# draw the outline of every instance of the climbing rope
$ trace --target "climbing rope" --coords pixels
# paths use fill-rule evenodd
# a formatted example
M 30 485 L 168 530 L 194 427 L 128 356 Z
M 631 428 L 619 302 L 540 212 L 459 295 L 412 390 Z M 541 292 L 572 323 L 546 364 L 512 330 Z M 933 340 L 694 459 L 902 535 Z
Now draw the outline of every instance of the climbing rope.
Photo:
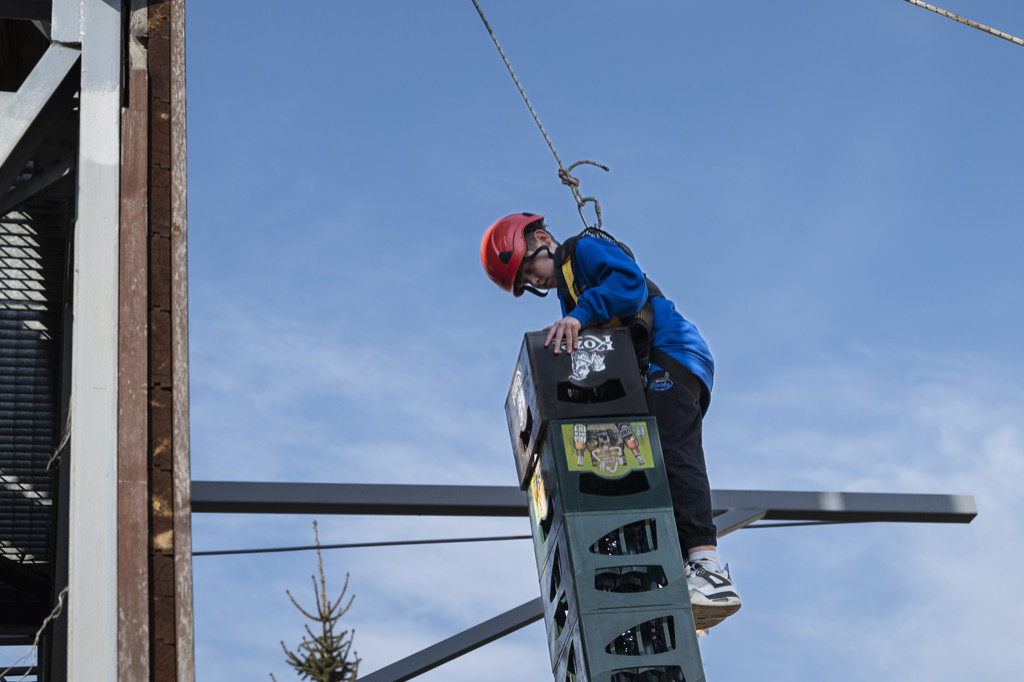
M 602 164 L 588 160 L 581 160 L 566 168 L 524 90 L 495 34 L 483 12 L 477 0 L 472 1 L 477 11 L 534 120 L 558 164 L 558 177 L 563 184 L 569 187 L 576 201 L 579 213 L 585 227 L 589 229 L 601 229 L 602 219 L 600 204 L 595 197 L 584 197 L 579 190 L 579 180 L 572 174 L 572 170 L 583 164 L 593 165 L 607 172 L 609 168 Z M 973 21 L 919 0 L 904 0 L 912 4 L 929 10 L 974 28 L 1024 47 L 1024 40 L 1003 32 Z M 597 225 L 591 226 L 588 222 L 584 212 L 584 206 L 589 203 L 593 203 Z
M 929 4 L 919 0 L 904 0 L 916 6 L 927 9 L 936 13 L 964 24 L 1021 46 L 1024 46 L 1024 40 L 1003 32 L 970 20 L 948 11 Z
M 472 0 L 475 7 L 514 82 L 517 87 L 541 133 L 547 143 L 559 166 L 558 176 L 562 183 L 570 188 L 576 201 L 580 216 L 586 228 L 600 229 L 602 224 L 600 204 L 595 197 L 583 197 L 579 189 L 579 180 L 571 174 L 572 170 L 582 164 L 593 165 L 607 172 L 608 168 L 602 164 L 588 160 L 582 160 L 572 164 L 567 169 L 564 165 L 517 77 L 494 32 L 476 0 Z M 596 218 L 596 225 L 590 226 L 584 213 L 584 206 L 589 203 L 593 204 Z
M 33 643 L 29 649 L 20 657 L 4 670 L 0 672 L 0 681 L 5 680 L 7 675 L 14 672 L 19 663 L 31 658 L 38 650 L 39 641 L 49 624 L 60 615 L 64 606 L 64 601 L 69 591 L 69 587 L 65 586 L 58 595 L 57 604 L 51 612 L 43 621 L 36 633 Z M 28 666 L 28 670 L 19 678 L 18 682 L 24 681 L 31 675 L 35 675 L 35 668 L 32 666 Z

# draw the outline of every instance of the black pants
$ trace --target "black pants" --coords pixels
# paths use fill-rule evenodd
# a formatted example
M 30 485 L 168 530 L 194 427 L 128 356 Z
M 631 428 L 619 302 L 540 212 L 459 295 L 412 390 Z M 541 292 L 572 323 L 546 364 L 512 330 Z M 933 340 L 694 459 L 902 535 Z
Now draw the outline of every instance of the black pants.
M 699 400 L 702 391 L 707 390 L 696 376 L 685 370 L 671 373 L 660 369 L 649 377 L 646 394 L 649 411 L 657 420 L 673 504 L 675 519 L 684 559 L 692 547 L 704 545 L 717 545 L 717 534 L 713 519 L 710 490 L 702 444 L 702 412 Z

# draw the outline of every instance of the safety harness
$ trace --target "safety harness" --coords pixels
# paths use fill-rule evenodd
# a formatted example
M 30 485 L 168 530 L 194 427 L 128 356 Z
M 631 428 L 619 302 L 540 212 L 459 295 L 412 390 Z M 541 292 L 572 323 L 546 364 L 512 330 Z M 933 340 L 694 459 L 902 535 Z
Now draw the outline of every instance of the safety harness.
M 684 383 L 698 401 L 702 414 L 706 413 L 711 396 L 699 379 L 683 364 L 663 350 L 653 346 L 653 328 L 654 311 L 651 299 L 656 296 L 664 298 L 663 291 L 645 275 L 648 297 L 644 304 L 636 314 L 625 318 L 615 317 L 602 327 L 624 326 L 629 329 L 641 372 L 646 386 L 651 361 Z M 559 289 L 567 293 L 565 297 L 566 313 L 571 312 L 576 306 L 580 297 L 587 287 L 578 280 L 573 265 L 573 257 L 578 240 L 583 237 L 596 237 L 614 243 L 635 262 L 635 258 L 630 248 L 599 228 L 589 227 L 582 232 L 568 239 L 557 248 L 554 257 L 557 266 L 556 273 Z M 697 386 L 696 390 L 685 383 L 687 377 L 692 377 Z
M 554 258 L 557 264 L 556 273 L 559 289 L 567 293 L 565 299 L 566 313 L 570 312 L 577 306 L 579 298 L 587 287 L 576 276 L 573 263 L 574 252 L 579 240 L 584 237 L 596 237 L 615 244 L 635 262 L 635 258 L 629 247 L 617 240 L 608 233 L 598 228 L 589 227 L 580 233 L 568 239 L 557 248 Z M 629 329 L 641 372 L 644 376 L 648 374 L 652 350 L 654 310 L 650 299 L 655 296 L 664 296 L 660 289 L 645 275 L 648 297 L 641 309 L 633 315 L 622 318 L 616 316 L 602 327 L 625 327 Z

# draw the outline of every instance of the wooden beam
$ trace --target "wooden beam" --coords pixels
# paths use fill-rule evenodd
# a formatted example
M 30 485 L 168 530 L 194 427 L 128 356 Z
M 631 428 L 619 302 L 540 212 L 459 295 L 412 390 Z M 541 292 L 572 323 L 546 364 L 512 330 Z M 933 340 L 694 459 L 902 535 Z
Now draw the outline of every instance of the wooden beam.
M 121 181 L 119 363 L 119 416 L 118 597 L 119 626 L 118 647 L 118 681 L 125 682 L 148 680 L 150 667 L 149 569 L 148 414 L 148 326 L 147 322 L 148 292 L 147 238 L 148 228 L 148 76 L 145 51 L 142 40 L 146 31 L 146 9 L 136 0 L 130 14 L 128 43 L 124 57 L 128 62 L 127 105 L 122 114 Z
M 149 636 L 152 656 L 150 682 L 176 682 L 176 625 L 174 553 L 173 436 L 173 392 L 171 322 L 171 187 L 173 183 L 171 153 L 171 73 L 170 1 L 151 2 L 148 7 L 149 123 L 149 208 L 148 213 L 149 285 L 148 323 L 150 332 L 148 377 L 149 409 L 150 580 L 150 602 L 152 629 Z
M 149 349 L 148 386 L 149 394 L 150 596 L 152 629 L 150 633 L 152 682 L 193 682 L 194 660 L 192 596 L 190 476 L 188 440 L 187 247 L 185 114 L 184 0 L 164 0 L 147 3 L 149 98 L 149 202 L 148 213 Z
M 191 527 L 191 486 L 189 432 L 188 296 L 187 261 L 187 184 L 185 34 L 185 0 L 171 0 L 170 54 L 171 127 L 171 355 L 173 390 L 173 428 L 172 433 L 173 463 L 174 545 L 176 625 L 176 665 L 178 682 L 193 682 L 195 678 L 194 665 L 193 594 Z

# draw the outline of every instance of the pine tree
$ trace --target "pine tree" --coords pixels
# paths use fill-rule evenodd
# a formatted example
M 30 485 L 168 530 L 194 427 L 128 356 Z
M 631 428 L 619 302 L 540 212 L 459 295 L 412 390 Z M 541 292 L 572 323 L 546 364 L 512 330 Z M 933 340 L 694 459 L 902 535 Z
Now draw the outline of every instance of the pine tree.
M 336 632 L 340 619 L 348 610 L 351 605 L 354 595 L 342 606 L 348 585 L 348 573 L 340 595 L 333 601 L 328 600 L 316 521 L 313 525 L 316 543 L 319 573 L 319 586 L 315 576 L 312 576 L 316 606 L 316 614 L 311 613 L 301 606 L 287 589 L 286 593 L 294 606 L 307 618 L 319 625 L 319 634 L 314 634 L 309 624 L 305 625 L 306 635 L 293 653 L 281 642 L 287 661 L 298 673 L 302 679 L 318 682 L 355 682 L 360 661 L 356 652 L 351 652 L 354 631 L 344 630 Z M 277 681 L 271 673 L 271 680 Z

